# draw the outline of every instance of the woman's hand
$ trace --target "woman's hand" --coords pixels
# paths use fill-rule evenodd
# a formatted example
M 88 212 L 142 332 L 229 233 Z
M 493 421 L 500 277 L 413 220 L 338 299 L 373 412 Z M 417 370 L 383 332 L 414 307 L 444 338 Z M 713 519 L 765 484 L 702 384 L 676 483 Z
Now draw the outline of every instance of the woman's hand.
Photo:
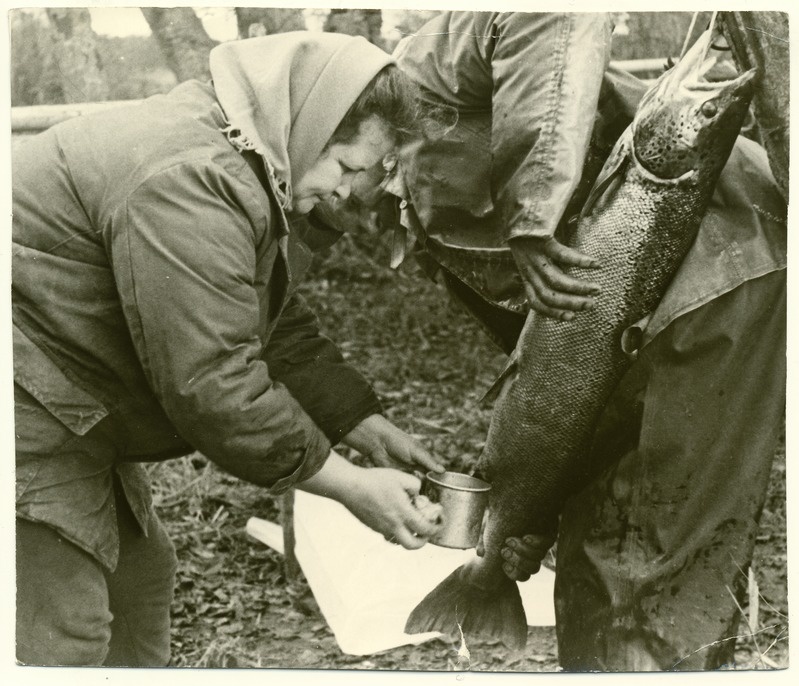
M 419 493 L 421 482 L 416 476 L 392 469 L 378 468 L 363 468 L 353 465 L 332 450 L 321 471 L 297 485 L 300 489 L 336 500 L 344 505 L 363 523 L 384 536 L 388 540 L 409 549 L 421 548 L 439 528 L 439 524 L 414 506 L 413 500 Z
M 426 471 L 444 472 L 444 468 L 420 443 L 379 414 L 373 414 L 365 419 L 343 438 L 342 442 L 370 459 L 375 466 L 403 469 L 411 469 L 415 467 L 421 467 Z
M 343 502 L 353 514 L 365 524 L 377 532 L 382 533 L 389 542 L 396 543 L 408 549 L 421 548 L 440 526 L 413 504 L 413 498 L 418 495 L 421 483 L 417 477 L 397 470 L 380 468 L 361 469 L 361 476 Z
M 594 269 L 600 266 L 594 259 L 578 251 L 561 244 L 554 238 L 514 237 L 509 242 L 513 256 L 522 278 L 530 306 L 536 311 L 545 316 L 566 321 L 572 320 L 576 312 L 593 308 L 594 304 L 592 296 L 598 295 L 600 291 L 596 283 L 566 275 L 565 270 L 571 267 Z

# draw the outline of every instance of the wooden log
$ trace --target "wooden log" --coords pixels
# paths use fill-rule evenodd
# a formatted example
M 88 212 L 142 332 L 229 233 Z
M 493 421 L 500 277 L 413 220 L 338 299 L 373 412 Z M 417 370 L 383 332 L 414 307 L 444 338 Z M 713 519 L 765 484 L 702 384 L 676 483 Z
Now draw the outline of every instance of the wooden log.
M 120 106 L 139 103 L 141 100 L 131 100 L 127 101 L 106 101 L 102 102 L 46 105 L 23 107 L 11 107 L 11 127 L 13 133 L 34 133 L 42 131 L 60 122 L 74 117 Z
M 295 490 L 292 488 L 280 497 L 280 522 L 283 530 L 284 550 L 284 570 L 288 583 L 295 583 L 300 579 L 301 569 L 296 556 L 296 540 L 294 526 L 294 510 Z
M 13 134 L 25 134 L 38 133 L 64 120 L 102 110 L 120 106 L 140 103 L 142 100 L 128 100 L 124 101 L 112 101 L 11 107 L 11 126 Z M 615 61 L 611 63 L 617 67 L 635 74 L 648 72 L 653 70 L 661 71 L 666 62 L 666 57 L 648 59 Z

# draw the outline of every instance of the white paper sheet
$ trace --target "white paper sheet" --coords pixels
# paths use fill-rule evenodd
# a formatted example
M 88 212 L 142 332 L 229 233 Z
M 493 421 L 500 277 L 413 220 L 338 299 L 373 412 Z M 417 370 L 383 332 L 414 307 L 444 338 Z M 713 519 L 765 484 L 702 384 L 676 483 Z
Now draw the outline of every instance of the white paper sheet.
M 365 655 L 407 644 L 417 644 L 440 635 L 436 633 L 409 635 L 403 631 L 408 615 L 421 599 L 452 571 L 475 555 L 474 550 L 453 550 L 429 544 L 418 550 L 411 551 L 389 543 L 379 534 L 364 526 L 340 504 L 328 499 L 297 491 L 294 509 L 296 556 L 321 610 L 343 652 L 354 655 Z M 519 585 L 528 623 L 532 626 L 554 626 L 553 586 L 555 573 L 543 568 L 528 581 Z M 283 549 L 282 529 L 274 523 L 252 517 L 245 528 L 250 535 L 282 553 Z

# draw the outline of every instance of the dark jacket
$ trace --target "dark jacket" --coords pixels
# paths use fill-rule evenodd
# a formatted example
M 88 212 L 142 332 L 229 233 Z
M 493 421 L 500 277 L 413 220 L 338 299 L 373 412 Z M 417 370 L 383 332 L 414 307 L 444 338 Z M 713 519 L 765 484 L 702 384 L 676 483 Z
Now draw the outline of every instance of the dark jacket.
M 270 186 L 220 132 L 225 123 L 210 85 L 190 82 L 140 104 L 68 121 L 25 143 L 13 157 L 13 302 L 15 382 L 75 436 L 85 436 L 104 419 L 113 422 L 116 444 L 112 462 L 160 460 L 198 450 L 236 476 L 279 491 L 314 474 L 326 460 L 331 444 L 380 407 L 368 383 L 344 362 L 333 344 L 319 334 L 315 318 L 293 289 L 310 262 L 310 252 L 290 228 Z M 35 435 L 39 414 L 17 414 L 18 434 Z M 39 502 L 20 504 L 20 515 L 40 520 L 49 518 Z M 28 455 L 48 452 L 48 441 L 24 441 Z M 145 521 L 146 498 L 133 498 L 134 511 Z M 69 515 L 53 515 L 56 527 L 69 528 Z M 35 479 L 24 487 L 29 495 L 35 491 Z M 65 460 L 64 482 L 72 478 Z M 69 537 L 81 539 L 83 534 L 72 530 Z

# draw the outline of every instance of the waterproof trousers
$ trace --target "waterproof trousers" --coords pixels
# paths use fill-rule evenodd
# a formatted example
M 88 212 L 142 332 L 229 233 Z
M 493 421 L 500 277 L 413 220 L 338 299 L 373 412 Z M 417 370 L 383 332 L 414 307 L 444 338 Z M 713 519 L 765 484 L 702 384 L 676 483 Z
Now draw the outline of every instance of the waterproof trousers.
M 113 465 L 115 450 L 112 426 L 100 425 L 84 436 L 73 435 L 28 394 L 16 388 L 17 509 L 16 532 L 16 657 L 20 664 L 50 666 L 166 666 L 170 660 L 170 606 L 173 596 L 177 561 L 173 544 L 151 506 L 147 506 L 146 528 L 133 514 L 117 471 L 131 469 L 132 464 Z M 76 466 L 73 479 L 66 480 L 57 464 L 67 461 Z M 113 556 L 106 543 L 105 527 L 114 527 Z M 71 528 L 60 530 L 52 521 L 71 521 Z
M 174 549 L 159 519 L 152 517 L 148 536 L 144 536 L 123 500 L 119 499 L 120 558 L 116 569 L 111 573 L 85 551 L 62 537 L 52 527 L 17 518 L 16 544 L 17 556 L 17 659 L 20 664 L 55 666 L 102 666 L 151 667 L 166 666 L 170 660 L 170 629 L 169 610 L 173 595 L 176 564 Z
M 714 669 L 733 664 L 741 613 L 758 527 L 784 414 L 786 366 L 786 272 L 782 270 L 751 280 L 674 321 L 642 349 L 611 402 L 596 435 L 589 484 L 569 500 L 561 515 L 555 593 L 559 660 L 564 670 L 643 671 Z

